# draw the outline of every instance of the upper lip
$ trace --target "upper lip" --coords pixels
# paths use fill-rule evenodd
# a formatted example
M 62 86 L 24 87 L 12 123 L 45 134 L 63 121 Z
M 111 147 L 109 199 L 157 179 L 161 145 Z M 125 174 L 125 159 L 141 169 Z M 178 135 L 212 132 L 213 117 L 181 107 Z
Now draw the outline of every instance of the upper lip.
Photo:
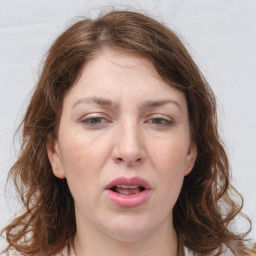
M 107 190 L 119 185 L 119 186 L 121 185 L 140 186 L 145 188 L 146 189 L 151 190 L 151 184 L 150 186 L 149 182 L 142 178 L 138 177 L 129 177 L 131 178 L 123 177 L 118 177 L 106 185 L 105 189 Z

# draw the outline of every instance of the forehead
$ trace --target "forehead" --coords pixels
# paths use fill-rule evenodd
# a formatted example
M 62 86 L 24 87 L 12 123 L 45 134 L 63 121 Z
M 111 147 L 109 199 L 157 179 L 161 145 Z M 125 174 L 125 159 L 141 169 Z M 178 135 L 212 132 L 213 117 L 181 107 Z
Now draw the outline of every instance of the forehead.
M 147 59 L 139 55 L 109 48 L 108 49 L 104 49 L 96 54 L 92 59 L 85 64 L 67 96 L 78 97 L 86 96 L 88 97 L 109 98 L 113 101 L 120 101 L 129 98 L 135 102 L 138 100 L 143 100 L 148 101 L 154 99 L 165 100 L 169 97 L 184 101 L 184 97 L 183 93 L 164 81 L 157 72 L 151 62 Z
M 131 75 L 135 74 L 139 71 L 144 74 L 154 78 L 158 80 L 162 80 L 155 68 L 152 62 L 138 53 L 122 50 L 114 48 L 106 48 L 106 47 L 96 53 L 84 66 L 81 73 L 85 73 L 88 75 L 97 73 L 106 74 L 110 72 L 113 74 L 118 74 L 122 75 L 127 78 Z

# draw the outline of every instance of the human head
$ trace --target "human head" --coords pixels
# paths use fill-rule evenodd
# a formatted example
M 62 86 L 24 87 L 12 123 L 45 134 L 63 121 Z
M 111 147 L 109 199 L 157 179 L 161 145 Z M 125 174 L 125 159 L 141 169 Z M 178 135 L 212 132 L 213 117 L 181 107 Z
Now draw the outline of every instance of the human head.
M 31 218 L 31 223 L 36 222 L 41 214 L 41 230 L 34 229 L 35 246 L 45 248 L 51 244 L 56 251 L 63 247 L 67 239 L 72 239 L 75 232 L 75 223 L 73 201 L 66 182 L 58 179 L 53 175 L 45 147 L 47 141 L 57 137 L 59 120 L 61 115 L 63 99 L 76 80 L 82 67 L 93 58 L 103 48 L 108 47 L 139 55 L 150 61 L 164 81 L 183 92 L 186 98 L 189 116 L 191 135 L 192 141 L 197 145 L 197 159 L 192 172 L 185 178 L 183 187 L 179 198 L 174 210 L 174 226 L 182 242 L 195 249 L 196 239 L 203 240 L 209 245 L 208 250 L 213 249 L 220 245 L 220 240 L 202 236 L 210 231 L 206 224 L 211 221 L 216 224 L 216 234 L 219 228 L 217 224 L 220 219 L 220 215 L 216 201 L 224 195 L 228 185 L 228 164 L 225 152 L 219 138 L 217 127 L 215 99 L 211 90 L 190 55 L 174 32 L 162 24 L 144 15 L 138 13 L 125 11 L 113 11 L 101 16 L 97 20 L 82 19 L 66 30 L 54 43 L 48 53 L 43 70 L 24 118 L 23 147 L 22 155 L 13 168 L 13 172 L 17 179 L 21 179 L 23 188 L 27 188 L 26 192 L 19 190 L 27 208 L 32 210 L 33 219 L 28 211 L 26 218 Z M 42 234 L 48 234 L 47 240 Z M 202 233 L 200 237 L 199 225 Z M 38 206 L 33 202 L 39 202 Z M 41 242 L 37 244 L 38 238 Z

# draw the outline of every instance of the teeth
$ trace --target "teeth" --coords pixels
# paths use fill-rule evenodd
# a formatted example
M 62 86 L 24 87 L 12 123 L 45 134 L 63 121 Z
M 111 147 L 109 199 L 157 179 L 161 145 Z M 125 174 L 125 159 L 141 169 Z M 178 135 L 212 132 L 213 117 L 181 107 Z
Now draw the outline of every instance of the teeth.
M 140 187 L 137 185 L 118 185 L 115 187 L 122 188 L 127 188 L 130 189 L 128 188 L 132 189 Z

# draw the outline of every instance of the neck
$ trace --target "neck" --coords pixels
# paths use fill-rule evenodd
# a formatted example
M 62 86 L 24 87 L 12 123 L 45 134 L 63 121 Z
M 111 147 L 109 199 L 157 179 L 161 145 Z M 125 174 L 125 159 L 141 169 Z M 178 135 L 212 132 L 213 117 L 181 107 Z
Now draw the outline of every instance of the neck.
M 77 256 L 120 256 L 118 255 L 127 256 L 153 256 L 157 255 L 166 256 L 178 256 L 178 245 L 177 236 L 175 231 L 172 225 L 169 226 L 163 225 L 149 235 L 141 237 L 137 239 L 130 241 L 123 241 L 114 237 L 112 237 L 103 233 L 95 232 L 95 230 L 87 229 L 86 227 L 86 235 L 81 229 L 77 228 L 77 233 L 74 240 L 74 249 Z

